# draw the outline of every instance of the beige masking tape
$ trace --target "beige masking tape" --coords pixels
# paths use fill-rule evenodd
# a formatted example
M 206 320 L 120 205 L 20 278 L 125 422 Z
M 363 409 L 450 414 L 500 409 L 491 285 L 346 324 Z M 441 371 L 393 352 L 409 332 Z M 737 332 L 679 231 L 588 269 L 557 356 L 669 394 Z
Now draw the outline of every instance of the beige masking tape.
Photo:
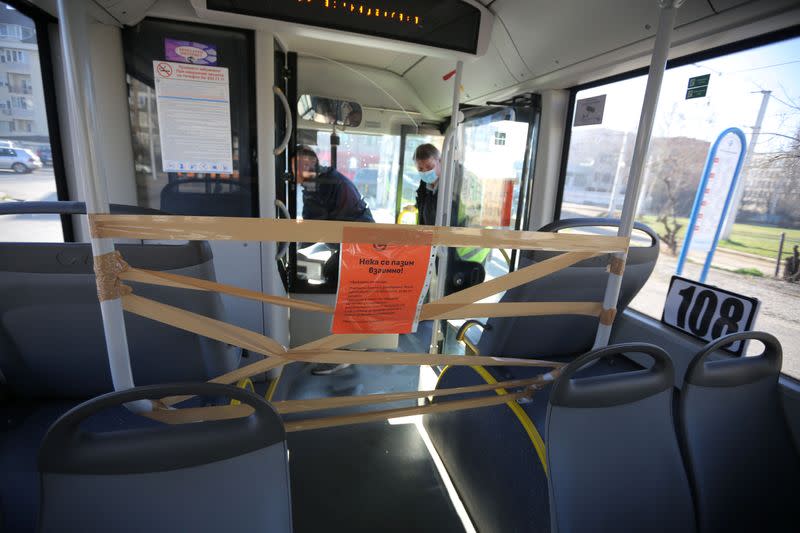
M 333 351 L 305 352 L 298 352 L 290 351 L 280 357 L 294 361 L 332 363 L 386 365 L 409 365 L 413 366 L 426 365 L 431 366 L 435 365 L 468 366 L 480 365 L 487 366 L 510 366 L 556 368 L 563 364 L 544 360 L 487 356 L 472 356 L 425 354 L 394 352 L 334 350 Z
M 470 246 L 488 248 L 532 249 L 556 251 L 578 251 L 598 253 L 624 252 L 627 248 L 629 239 L 622 237 L 475 228 L 464 228 L 432 226 L 415 226 L 351 222 L 308 220 L 269 219 L 164 215 L 96 215 L 89 215 L 93 237 L 183 240 L 245 240 L 299 242 L 343 242 L 345 228 L 364 231 L 356 236 L 363 242 L 375 244 L 386 244 L 387 238 L 382 232 L 390 229 L 389 237 L 395 236 L 405 242 L 409 231 L 420 233 L 425 240 L 432 233 L 431 244 L 447 246 Z
M 512 380 L 495 383 L 424 391 L 402 392 L 375 394 L 360 396 L 348 396 L 313 399 L 280 401 L 272 404 L 279 414 L 286 414 L 349 407 L 353 407 L 431 397 L 439 397 L 489 391 L 503 388 L 510 389 L 543 385 L 553 380 L 539 377 L 528 379 Z
M 284 354 L 284 347 L 272 339 L 249 330 L 201 315 L 135 295 L 130 294 L 123 297 L 123 308 L 132 313 L 177 327 L 181 329 L 253 351 L 267 356 Z M 249 376 L 241 376 L 240 379 Z
M 616 308 L 611 308 L 609 309 L 604 309 L 600 314 L 600 324 L 608 326 L 612 325 L 614 321 L 617 312 Z
M 477 398 L 432 404 L 423 406 L 374 411 L 352 415 L 337 416 L 285 422 L 286 431 L 299 431 L 371 422 L 406 416 L 447 412 L 505 404 L 509 402 L 531 396 L 533 392 L 531 390 L 499 396 L 495 395 Z M 169 424 L 178 424 L 231 419 L 247 416 L 253 411 L 251 407 L 245 404 L 233 406 L 229 405 L 225 406 L 173 409 L 164 410 L 160 409 L 141 414 L 154 420 Z
M 529 379 L 513 380 L 495 383 L 445 389 L 353 396 L 281 401 L 272 404 L 278 413 L 283 414 L 297 413 L 349 407 L 353 407 L 432 397 L 441 397 L 503 389 L 511 389 L 525 387 L 536 387 L 552 382 L 550 378 L 538 377 Z M 175 409 L 158 409 L 152 412 L 142 414 L 149 418 L 170 424 L 192 423 L 203 421 L 222 420 L 249 416 L 253 411 L 252 407 L 245 404 L 223 406 Z
M 521 285 L 541 278 L 573 265 L 579 262 L 600 255 L 590 252 L 568 252 L 495 278 L 457 292 L 431 303 L 435 305 L 473 303 L 488 297 Z
M 143 269 L 131 268 L 120 275 L 120 279 L 155 285 L 216 292 L 291 308 L 332 314 L 334 307 L 311 302 L 268 295 L 261 292 L 249 290 L 226 284 L 163 272 L 152 271 Z
M 625 260 L 616 256 L 612 256 L 609 262 L 608 269 L 609 272 L 616 275 L 621 276 L 623 275 L 625 267 Z
M 345 226 L 342 231 L 342 243 L 373 243 L 403 245 L 432 245 L 433 239 L 433 232 L 427 226 L 417 230 L 415 226 L 401 225 L 386 225 L 389 227 L 380 227 L 384 225 L 368 224 L 363 227 L 351 227 Z
M 289 421 L 285 422 L 285 428 L 287 432 L 301 431 L 379 421 L 386 419 L 425 414 L 441 413 L 507 404 L 509 402 L 532 396 L 532 391 L 500 395 L 496 395 L 472 399 L 444 402 L 415 407 L 393 409 L 367 412 L 352 415 L 334 416 L 322 418 Z
M 602 304 L 594 302 L 510 302 L 508 303 L 486 303 L 446 305 L 438 304 L 428 304 L 425 309 L 427 313 L 423 319 L 428 319 L 429 316 L 441 319 L 453 319 L 530 316 L 553 315 L 575 315 L 598 316 L 602 310 Z
M 94 268 L 96 279 L 98 297 L 101 302 L 119 298 L 123 295 L 131 292 L 130 287 L 123 286 L 120 280 L 120 274 L 124 272 L 130 268 L 117 250 L 109 253 L 104 254 L 94 257 Z
M 240 404 L 238 405 L 230 405 L 210 407 L 201 407 L 177 409 L 157 409 L 150 412 L 142 412 L 141 415 L 154 420 L 169 424 L 196 423 L 194 422 L 224 420 L 245 417 L 253 413 L 254 409 L 250 406 L 246 404 Z

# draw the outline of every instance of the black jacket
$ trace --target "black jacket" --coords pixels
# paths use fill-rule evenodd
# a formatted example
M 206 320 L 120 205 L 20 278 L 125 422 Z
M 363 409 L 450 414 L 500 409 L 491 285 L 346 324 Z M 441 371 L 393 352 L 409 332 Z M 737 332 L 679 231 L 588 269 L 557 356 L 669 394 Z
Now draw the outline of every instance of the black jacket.
M 418 214 L 418 224 L 423 225 L 435 225 L 438 191 L 432 191 L 428 188 L 426 183 L 421 181 L 416 193 L 416 206 Z
M 312 187 L 303 187 L 303 219 L 374 222 L 371 212 L 355 185 L 346 177 L 334 169 L 327 169 L 318 175 Z

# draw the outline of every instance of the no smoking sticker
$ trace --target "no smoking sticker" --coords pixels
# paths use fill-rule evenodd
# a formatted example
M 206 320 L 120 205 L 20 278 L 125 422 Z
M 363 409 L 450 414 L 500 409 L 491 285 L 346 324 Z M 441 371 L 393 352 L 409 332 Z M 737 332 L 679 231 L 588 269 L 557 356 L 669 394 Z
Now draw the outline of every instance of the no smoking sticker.
M 168 78 L 172 76 L 173 70 L 171 66 L 167 63 L 158 63 L 157 70 L 158 74 L 162 77 Z

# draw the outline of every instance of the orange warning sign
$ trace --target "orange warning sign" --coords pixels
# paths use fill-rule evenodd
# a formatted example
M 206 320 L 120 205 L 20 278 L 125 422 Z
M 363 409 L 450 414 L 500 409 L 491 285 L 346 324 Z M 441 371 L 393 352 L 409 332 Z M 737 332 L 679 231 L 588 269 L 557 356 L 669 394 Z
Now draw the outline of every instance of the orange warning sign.
M 338 294 L 332 326 L 332 333 L 338 334 L 355 333 L 383 334 L 388 333 L 410 333 L 416 330 L 416 325 L 433 266 L 431 245 L 368 244 L 354 243 L 342 243 Z

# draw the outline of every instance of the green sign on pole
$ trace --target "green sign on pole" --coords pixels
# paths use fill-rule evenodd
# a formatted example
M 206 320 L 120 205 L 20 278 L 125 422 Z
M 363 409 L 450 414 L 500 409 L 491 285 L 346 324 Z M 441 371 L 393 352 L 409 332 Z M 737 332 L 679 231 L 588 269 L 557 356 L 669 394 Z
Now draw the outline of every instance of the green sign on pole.
M 705 75 L 689 78 L 686 95 L 686 99 L 698 98 L 706 96 L 710 78 L 710 73 Z
M 686 93 L 686 99 L 690 99 L 694 98 L 705 97 L 707 93 L 708 86 L 704 86 L 698 87 L 688 89 Z
M 697 87 L 705 86 L 709 85 L 710 78 L 710 74 L 705 74 L 707 75 L 698 76 L 690 78 L 688 84 L 689 89 Z

